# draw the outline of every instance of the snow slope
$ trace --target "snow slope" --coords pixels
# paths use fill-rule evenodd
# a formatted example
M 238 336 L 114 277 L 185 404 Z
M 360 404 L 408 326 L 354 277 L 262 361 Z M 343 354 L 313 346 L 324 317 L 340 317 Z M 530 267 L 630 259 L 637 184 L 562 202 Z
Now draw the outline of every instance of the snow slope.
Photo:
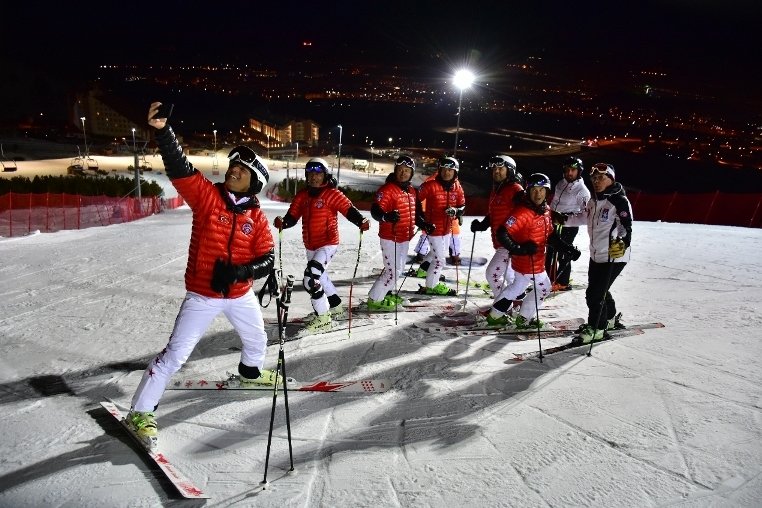
M 158 411 L 162 447 L 178 467 L 211 496 L 208 506 L 574 506 L 758 506 L 762 495 L 762 367 L 760 342 L 762 286 L 762 231 L 739 228 L 638 222 L 635 226 L 633 260 L 614 286 L 614 295 L 627 323 L 661 321 L 667 328 L 594 346 L 592 358 L 575 350 L 546 357 L 544 361 L 512 362 L 512 351 L 536 349 L 536 341 L 516 343 L 494 336 L 478 338 L 426 333 L 411 323 L 429 318 L 429 312 L 377 317 L 377 326 L 307 338 L 285 344 L 288 373 L 299 380 L 394 378 L 391 392 L 367 395 L 289 393 L 296 474 L 286 475 L 289 464 L 283 398 L 279 397 L 267 490 L 261 490 L 272 397 L 236 392 L 166 392 Z M 127 407 L 145 365 L 165 344 L 184 293 L 183 278 L 191 220 L 190 211 L 184 207 L 129 224 L 0 240 L 0 436 L 0 506 L 157 506 L 170 504 L 178 495 L 146 461 L 98 403 L 108 397 Z M 237 367 L 239 340 L 222 316 L 213 324 L 178 377 L 221 376 Z M 342 218 L 342 246 L 329 269 L 346 303 L 357 256 L 358 230 Z M 376 224 L 363 237 L 361 260 L 353 289 L 353 302 L 365 297 L 381 262 Z M 283 234 L 282 259 L 284 271 L 301 278 L 304 260 L 299 225 Z M 571 291 L 549 302 L 558 308 L 543 311 L 561 318 L 586 316 L 583 291 Z M 306 293 L 297 287 L 290 314 L 298 317 L 311 311 Z M 475 245 L 476 255 L 491 256 L 489 234 L 479 233 Z M 284 212 L 286 205 L 262 200 L 269 219 Z M 586 261 L 574 264 L 573 279 L 585 283 Z M 469 308 L 489 302 L 470 289 Z M 274 365 L 279 347 L 271 346 L 267 364 Z M 471 232 L 462 236 L 466 254 L 472 243 Z M 483 280 L 483 267 L 472 270 L 471 279 Z M 584 231 L 576 242 L 586 255 Z M 408 279 L 405 288 L 414 289 L 417 281 Z M 276 315 L 272 304 L 264 316 Z

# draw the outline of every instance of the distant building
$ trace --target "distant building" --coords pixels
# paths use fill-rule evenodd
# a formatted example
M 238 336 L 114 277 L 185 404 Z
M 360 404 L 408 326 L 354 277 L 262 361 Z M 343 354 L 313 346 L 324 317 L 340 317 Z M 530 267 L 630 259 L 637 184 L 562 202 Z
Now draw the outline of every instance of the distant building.
M 242 129 L 241 135 L 244 142 L 256 142 L 263 146 L 274 149 L 288 146 L 297 142 L 305 146 L 317 146 L 319 139 L 319 125 L 311 120 L 297 120 L 288 122 L 285 126 L 279 127 L 269 124 L 264 121 L 249 117 L 247 126 Z
M 128 103 L 123 100 L 103 93 L 98 90 L 92 90 L 77 97 L 72 113 L 71 121 L 75 127 L 81 130 L 83 126 L 87 134 L 94 137 L 103 137 L 113 138 L 120 142 L 123 137 L 131 144 L 132 140 L 132 129 L 135 128 L 135 139 L 144 140 L 149 139 L 149 128 L 146 124 L 143 114 L 146 109 Z M 135 115 L 139 110 L 141 117 L 135 119 Z M 85 118 L 84 123 L 81 117 Z

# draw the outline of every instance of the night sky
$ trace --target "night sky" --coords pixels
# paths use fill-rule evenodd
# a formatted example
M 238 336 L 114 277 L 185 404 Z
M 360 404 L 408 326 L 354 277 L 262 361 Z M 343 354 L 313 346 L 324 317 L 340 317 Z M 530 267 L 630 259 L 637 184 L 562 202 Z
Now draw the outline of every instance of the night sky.
M 558 65 L 559 72 L 602 80 L 615 78 L 622 69 L 653 68 L 690 80 L 727 88 L 727 94 L 760 103 L 761 53 L 759 8 L 754 1 L 677 0 L 629 2 L 511 1 L 481 2 L 423 1 L 367 1 L 299 2 L 138 0 L 127 2 L 64 2 L 32 1 L 4 5 L 0 38 L 0 56 L 5 74 L 13 78 L 0 86 L 2 101 L 8 101 L 14 86 L 38 86 L 43 94 L 65 88 L 67 82 L 90 78 L 95 65 L 113 63 L 255 63 L 287 65 L 298 56 L 302 40 L 312 40 L 315 56 L 330 65 L 349 60 L 412 65 L 434 59 L 456 68 L 465 62 L 487 73 L 500 73 L 502 64 L 535 55 Z
M 420 53 L 445 52 L 453 59 L 462 58 L 475 51 L 496 59 L 542 52 L 552 57 L 651 62 L 677 69 L 694 67 L 703 72 L 735 71 L 716 67 L 723 62 L 739 64 L 749 70 L 758 69 L 761 44 L 759 40 L 760 17 L 754 1 L 680 0 L 630 2 L 508 1 L 482 2 L 422 1 L 395 2 L 352 1 L 318 2 L 207 1 L 165 0 L 160 2 L 139 0 L 127 2 L 66 2 L 30 1 L 4 6 L 1 35 L 4 56 L 16 54 L 37 65 L 149 60 L 171 48 L 179 58 L 222 58 L 233 55 L 250 59 L 270 59 L 296 49 L 303 38 L 313 40 L 323 48 L 335 47 L 339 59 L 346 50 L 366 49 L 391 58 Z

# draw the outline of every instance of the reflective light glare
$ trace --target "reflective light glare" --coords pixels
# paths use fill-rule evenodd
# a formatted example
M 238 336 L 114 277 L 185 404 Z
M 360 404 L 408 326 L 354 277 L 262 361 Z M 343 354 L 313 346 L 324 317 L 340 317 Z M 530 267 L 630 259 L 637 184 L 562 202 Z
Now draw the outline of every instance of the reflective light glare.
M 457 71 L 454 77 L 453 81 L 456 87 L 462 90 L 468 88 L 474 82 L 475 78 L 474 74 L 470 71 L 466 69 L 462 69 Z

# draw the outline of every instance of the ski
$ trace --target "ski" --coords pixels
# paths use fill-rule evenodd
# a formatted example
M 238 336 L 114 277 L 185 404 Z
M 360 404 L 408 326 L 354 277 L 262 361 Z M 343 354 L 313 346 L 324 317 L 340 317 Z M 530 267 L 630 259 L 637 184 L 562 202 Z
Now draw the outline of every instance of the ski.
M 514 326 L 496 327 L 485 325 L 479 325 L 472 319 L 468 324 L 431 326 L 424 323 L 415 323 L 412 325 L 426 330 L 431 333 L 456 333 L 461 334 L 465 332 L 489 333 L 530 334 L 536 335 L 536 330 L 530 329 L 524 329 L 518 330 Z M 574 330 L 584 323 L 584 320 L 580 318 L 550 321 L 545 322 L 545 327 L 539 331 L 543 333 L 565 331 L 567 335 L 571 330 Z
M 287 383 L 288 390 L 296 392 L 336 392 L 359 393 L 379 393 L 388 391 L 392 385 L 392 381 L 388 379 L 369 379 L 354 381 L 333 381 L 323 380 L 307 383 L 298 381 L 289 377 Z M 237 375 L 232 374 L 226 379 L 191 379 L 177 380 L 170 383 L 167 389 L 174 390 L 228 390 L 261 391 L 272 392 L 275 386 L 260 384 L 243 384 Z M 279 385 L 277 389 L 283 391 L 283 386 Z
M 301 339 L 306 337 L 313 336 L 324 335 L 337 332 L 349 331 L 350 327 L 349 319 L 340 321 L 334 321 L 331 328 L 323 330 L 317 331 L 308 330 L 303 323 L 292 323 L 290 322 L 286 324 L 286 336 L 285 341 L 288 342 Z M 360 328 L 364 328 L 372 326 L 379 326 L 381 323 L 377 320 L 366 318 L 355 319 L 354 317 L 351 322 L 351 329 Z M 280 339 L 277 337 L 268 340 L 268 345 L 278 344 Z
M 662 328 L 666 325 L 658 322 L 648 323 L 630 325 L 624 329 L 608 331 L 602 340 L 595 343 L 631 336 L 643 334 L 646 329 Z M 577 341 L 573 340 L 572 341 L 561 345 L 548 348 L 542 351 L 542 356 L 580 347 L 589 347 L 589 344 L 582 344 Z M 514 361 L 522 361 L 527 359 L 539 357 L 541 351 L 531 351 L 522 353 L 514 353 Z M 574 337 L 574 334 L 566 334 L 570 337 Z M 532 338 L 527 335 L 526 338 Z
M 167 478 L 184 498 L 193 499 L 208 499 L 210 496 L 206 494 L 196 486 L 181 472 L 169 460 L 164 454 L 153 449 L 146 448 L 145 446 L 126 421 L 123 414 L 113 402 L 102 401 L 101 406 L 108 411 L 140 446 L 164 474 Z

